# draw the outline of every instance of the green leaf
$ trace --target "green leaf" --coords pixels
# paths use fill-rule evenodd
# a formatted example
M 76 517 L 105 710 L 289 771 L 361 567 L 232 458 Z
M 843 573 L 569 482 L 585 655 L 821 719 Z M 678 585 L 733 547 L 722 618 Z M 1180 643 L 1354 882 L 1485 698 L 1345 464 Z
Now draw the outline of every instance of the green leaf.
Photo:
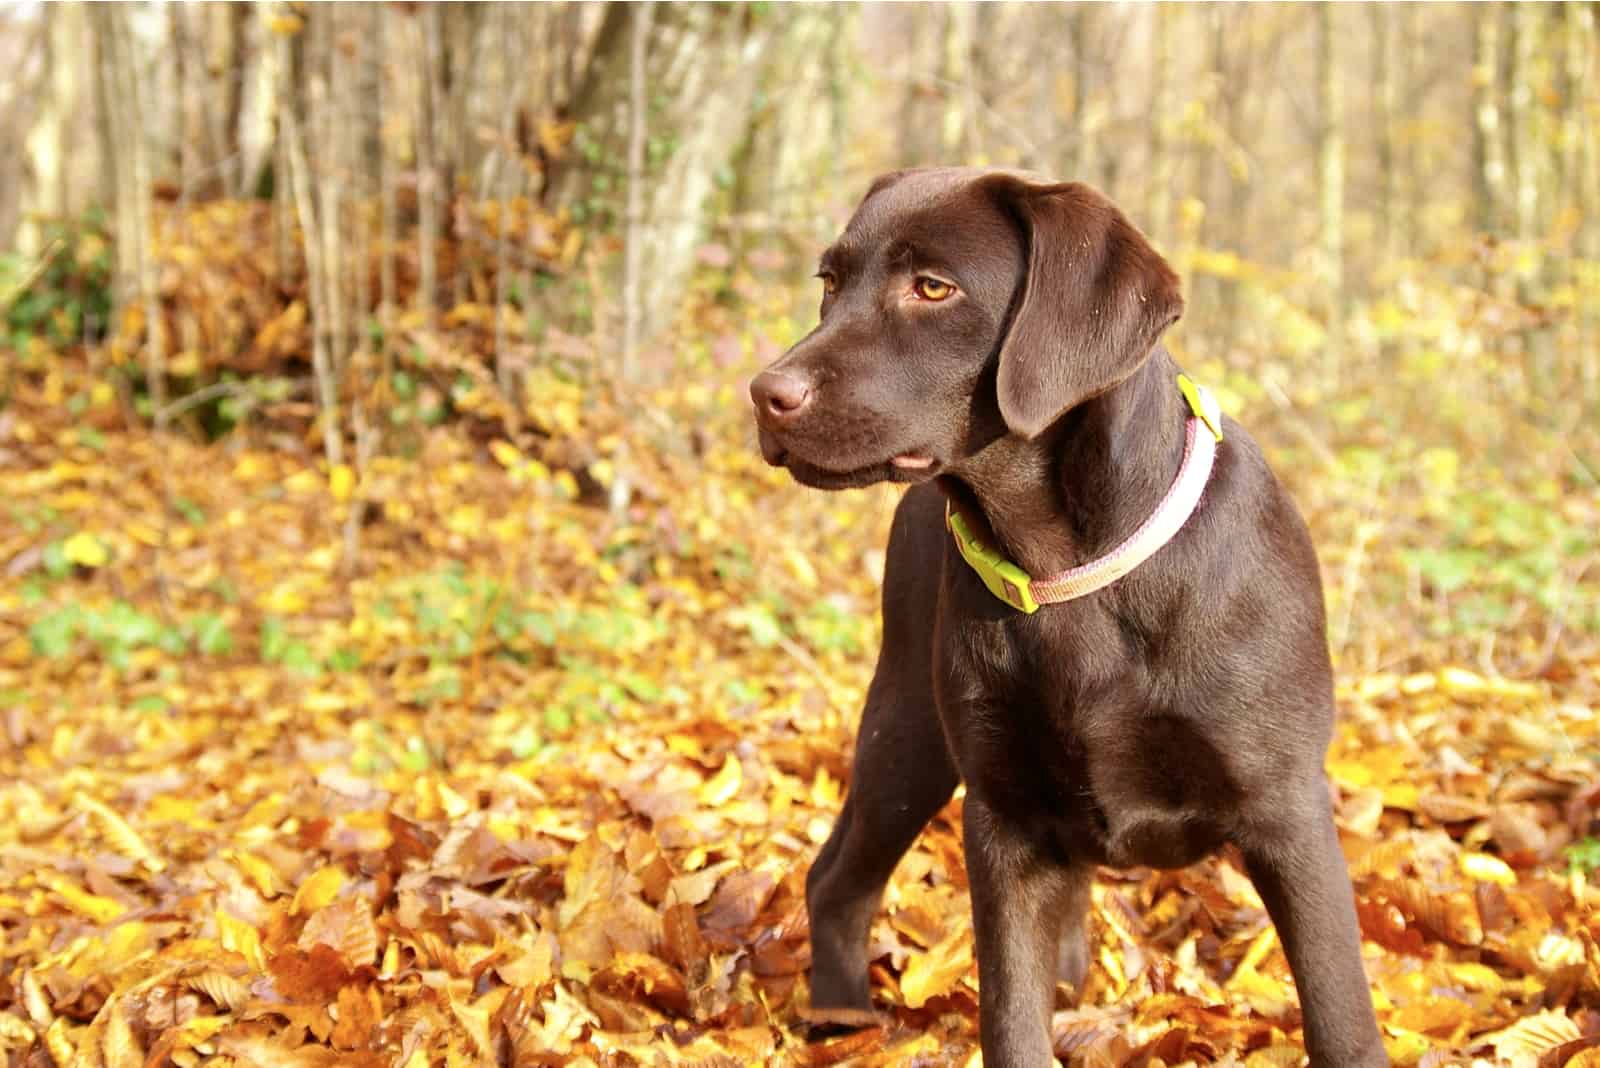
M 262 621 L 260 633 L 260 654 L 263 661 L 274 662 L 282 660 L 290 643 L 288 634 L 283 622 L 275 617 L 266 617 Z
M 50 577 L 58 579 L 65 577 L 71 573 L 74 566 L 65 553 L 64 544 L 60 539 L 47 544 L 43 551 L 42 560 L 45 571 Z
M 1575 870 L 1590 872 L 1600 870 L 1600 838 L 1589 836 L 1566 847 L 1566 854 L 1570 867 Z
M 341 648 L 335 650 L 328 658 L 328 667 L 332 670 L 338 672 L 351 672 L 359 669 L 362 664 L 362 659 L 358 650 L 347 648 Z
M 78 634 L 80 621 L 78 612 L 74 607 L 51 614 L 35 622 L 29 629 L 30 643 L 36 653 L 49 659 L 62 659 L 70 651 Z
M 205 513 L 192 501 L 183 497 L 176 497 L 172 500 L 174 508 L 191 524 L 197 526 L 203 525 L 206 519 Z
M 189 625 L 194 634 L 196 645 L 201 653 L 211 656 L 225 655 L 233 651 L 233 640 L 225 622 L 218 615 L 207 613 L 192 617 Z
M 287 669 L 303 676 L 314 677 L 322 674 L 322 666 L 303 641 L 291 641 L 283 651 L 282 662 Z
M 508 748 L 514 758 L 520 760 L 527 759 L 537 753 L 541 745 L 541 739 L 537 730 L 530 724 L 524 724 L 508 739 Z

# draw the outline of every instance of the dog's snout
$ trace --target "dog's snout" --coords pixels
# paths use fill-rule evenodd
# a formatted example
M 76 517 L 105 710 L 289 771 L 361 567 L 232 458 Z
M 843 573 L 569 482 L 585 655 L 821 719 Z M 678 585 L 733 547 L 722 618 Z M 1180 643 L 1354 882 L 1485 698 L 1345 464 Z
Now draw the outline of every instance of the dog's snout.
M 793 375 L 777 371 L 765 371 L 751 380 L 750 391 L 752 400 L 761 419 L 771 425 L 791 420 L 800 414 L 810 402 L 812 395 L 811 388 L 807 382 Z

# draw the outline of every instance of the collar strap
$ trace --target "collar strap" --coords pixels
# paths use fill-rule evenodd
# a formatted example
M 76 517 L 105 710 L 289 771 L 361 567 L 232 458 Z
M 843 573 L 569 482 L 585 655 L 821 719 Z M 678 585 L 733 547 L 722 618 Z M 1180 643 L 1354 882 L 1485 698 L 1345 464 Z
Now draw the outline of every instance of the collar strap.
M 1196 509 L 1213 467 L 1217 445 L 1223 440 L 1221 410 L 1211 392 L 1180 373 L 1176 383 L 1193 412 L 1187 421 L 1185 448 L 1179 472 L 1160 504 L 1136 531 L 1106 555 L 1045 579 L 1034 579 L 977 535 L 963 514 L 947 502 L 946 520 L 961 555 L 998 599 L 1030 615 L 1042 605 L 1068 601 L 1098 591 L 1134 570 L 1175 536 Z

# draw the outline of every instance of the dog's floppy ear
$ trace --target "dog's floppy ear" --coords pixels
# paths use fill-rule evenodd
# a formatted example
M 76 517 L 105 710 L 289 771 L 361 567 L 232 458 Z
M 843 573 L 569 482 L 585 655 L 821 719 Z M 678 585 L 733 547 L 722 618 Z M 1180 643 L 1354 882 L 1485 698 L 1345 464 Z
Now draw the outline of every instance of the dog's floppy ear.
M 997 387 L 1000 410 L 1009 431 L 1033 439 L 1068 410 L 1119 383 L 1138 368 L 1165 330 L 1181 316 L 1183 304 L 1177 275 L 1144 237 L 1106 197 L 1082 183 L 1040 183 L 1007 173 L 984 178 L 1001 205 L 1019 222 L 1027 245 L 1027 272 L 1000 355 Z

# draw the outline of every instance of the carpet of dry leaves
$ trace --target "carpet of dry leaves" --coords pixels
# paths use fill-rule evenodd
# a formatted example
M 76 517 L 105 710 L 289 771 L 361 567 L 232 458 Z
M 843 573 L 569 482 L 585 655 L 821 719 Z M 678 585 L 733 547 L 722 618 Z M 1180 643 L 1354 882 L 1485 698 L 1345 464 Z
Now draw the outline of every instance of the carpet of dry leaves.
M 850 732 L 873 658 L 875 591 L 892 490 L 828 496 L 795 490 L 754 456 L 733 386 L 672 391 L 621 452 L 615 421 L 568 382 L 540 382 L 526 442 L 445 425 L 355 474 L 320 466 L 309 441 L 254 428 L 208 446 L 124 429 L 109 391 L 67 369 L 20 380 L 0 433 L 0 1050 L 12 1066 L 588 1065 L 976 1065 L 977 993 L 956 799 L 898 869 L 872 939 L 880 1028 L 824 1039 L 806 1033 L 804 873 L 846 790 Z M 1377 1005 L 1397 1065 L 1600 1066 L 1600 892 L 1565 850 L 1593 833 L 1600 795 L 1595 663 L 1526 681 L 1445 664 L 1341 679 L 1342 723 L 1330 763 Z M 1094 964 L 1081 1005 L 1056 1014 L 1056 1049 L 1066 1065 L 1303 1064 L 1299 1011 L 1275 932 L 1237 862 L 1225 855 L 1181 872 L 1104 872 L 1091 908 Z M 586 478 L 604 485 L 627 462 L 640 502 L 617 524 L 563 461 L 562 442 L 587 442 Z M 704 435 L 668 432 L 709 411 Z

